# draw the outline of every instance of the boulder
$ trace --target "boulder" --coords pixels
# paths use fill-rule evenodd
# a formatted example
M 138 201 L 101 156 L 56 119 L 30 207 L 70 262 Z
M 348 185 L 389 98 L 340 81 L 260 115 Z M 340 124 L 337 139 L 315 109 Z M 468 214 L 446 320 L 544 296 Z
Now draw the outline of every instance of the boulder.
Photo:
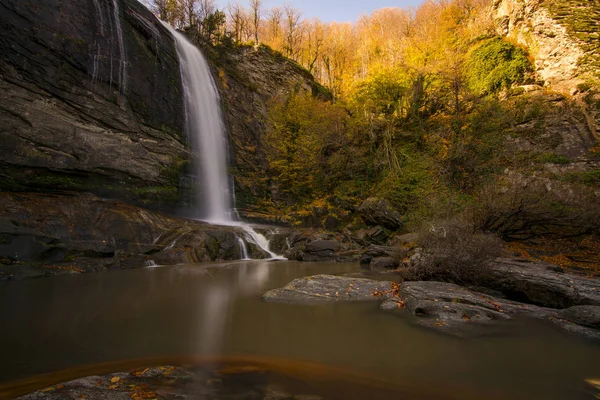
M 379 225 L 392 230 L 396 230 L 402 227 L 401 216 L 399 212 L 393 208 L 389 202 L 380 198 L 372 197 L 363 202 L 363 203 L 359 208 L 359 213 L 364 222 L 368 225 L 375 226 Z
M 473 291 L 454 284 L 438 282 L 405 282 L 400 287 L 399 298 L 392 298 L 387 300 L 380 307 L 385 310 L 397 310 L 393 303 L 401 304 L 416 317 L 416 324 L 438 330 L 452 335 L 461 337 L 479 335 L 487 331 L 484 327 L 503 321 L 513 319 L 519 315 L 548 321 L 565 330 L 593 340 L 600 340 L 600 333 L 598 329 L 600 318 L 600 307 L 574 307 L 570 309 L 561 311 L 508 300 Z
M 344 277 L 327 275 L 318 275 L 314 276 L 296 279 L 284 287 L 269 291 L 261 298 L 266 301 L 277 302 L 308 304 L 337 301 L 376 301 L 380 300 L 379 294 L 390 291 L 392 282 L 386 281 L 377 281 L 368 279 Z
M 600 307 L 596 306 L 576 306 L 563 310 L 559 312 L 560 317 L 566 320 L 578 325 L 596 329 L 600 330 Z
M 374 245 L 384 245 L 388 239 L 389 235 L 381 226 L 377 226 L 370 229 L 362 229 L 355 232 L 350 236 L 354 241 L 363 246 Z
M 310 262 L 354 262 L 359 261 L 361 255 L 359 250 L 353 249 L 350 245 L 333 240 L 325 239 L 319 239 L 307 242 L 297 241 L 295 246 L 284 253 L 285 257 L 289 259 Z
M 8 219 L 0 219 L 0 258 L 8 259 L 16 262 L 20 262 L 24 261 L 29 262 L 45 262 L 62 261 L 67 253 L 67 248 L 57 237 L 53 237 L 27 227 L 21 226 L 16 222 Z
M 591 305 L 600 306 L 600 280 L 558 272 L 556 265 L 540 262 L 533 262 L 521 259 L 497 259 L 491 266 L 492 275 L 480 285 L 502 292 L 508 298 L 514 300 L 546 307 L 562 309 L 580 305 Z
M 400 263 L 397 259 L 390 257 L 379 257 L 375 258 L 370 262 L 369 267 L 372 270 L 391 270 L 395 269 L 399 267 Z

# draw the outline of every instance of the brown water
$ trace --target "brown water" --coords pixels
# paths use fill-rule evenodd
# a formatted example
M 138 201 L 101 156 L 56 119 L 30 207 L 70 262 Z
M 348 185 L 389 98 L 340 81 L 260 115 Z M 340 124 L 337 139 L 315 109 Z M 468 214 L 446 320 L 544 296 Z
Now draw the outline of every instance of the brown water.
M 133 270 L 62 277 L 0 284 L 0 383 L 86 365 L 85 374 L 110 372 L 101 363 L 112 362 L 112 370 L 121 370 L 135 359 L 198 359 L 232 357 L 268 361 L 273 365 L 295 365 L 319 376 L 317 365 L 328 371 L 341 371 L 429 391 L 452 393 L 453 398 L 564 399 L 590 399 L 593 395 L 583 380 L 600 377 L 600 347 L 564 334 L 551 326 L 527 320 L 504 325 L 490 337 L 469 340 L 453 338 L 414 326 L 410 314 L 400 317 L 380 311 L 377 303 L 329 304 L 318 306 L 285 305 L 262 302 L 259 297 L 268 290 L 285 285 L 294 278 L 319 273 L 334 274 L 357 271 L 358 265 L 253 261 Z

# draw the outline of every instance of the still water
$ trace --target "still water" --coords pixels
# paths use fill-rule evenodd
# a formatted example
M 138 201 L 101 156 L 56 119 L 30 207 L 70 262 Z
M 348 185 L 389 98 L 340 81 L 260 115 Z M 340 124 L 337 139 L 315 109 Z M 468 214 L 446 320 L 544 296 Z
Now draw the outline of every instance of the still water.
M 307 306 L 266 303 L 260 300 L 261 295 L 271 289 L 285 285 L 294 278 L 321 273 L 336 274 L 357 272 L 356 264 L 341 264 L 250 261 L 143 269 L 60 277 L 0 284 L 0 386 L 16 380 L 85 365 L 87 374 L 94 372 L 93 365 L 110 362 L 115 363 L 145 359 L 199 359 L 237 357 L 276 360 L 285 360 L 286 365 L 317 365 L 422 390 L 451 393 L 453 398 L 558 399 L 589 399 L 594 397 L 584 379 L 600 378 L 600 346 L 566 335 L 550 326 L 532 321 L 520 321 L 505 325 L 501 331 L 484 338 L 466 340 L 449 337 L 413 325 L 411 315 L 398 316 L 379 311 L 377 303 L 333 304 Z

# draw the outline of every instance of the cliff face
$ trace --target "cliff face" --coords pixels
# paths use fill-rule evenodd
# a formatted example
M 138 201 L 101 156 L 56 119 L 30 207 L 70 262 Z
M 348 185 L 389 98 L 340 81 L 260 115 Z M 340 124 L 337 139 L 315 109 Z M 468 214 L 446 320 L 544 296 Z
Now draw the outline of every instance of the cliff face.
M 184 110 L 178 59 L 171 36 L 155 17 L 144 7 L 134 0 L 2 0 L 0 6 L 0 190 L 57 192 L 64 191 L 88 191 L 155 207 L 174 202 L 178 192 L 179 171 L 186 158 L 185 141 L 183 134 Z
M 600 15 L 600 7 L 594 1 L 582 0 L 493 0 L 492 15 L 495 19 L 498 34 L 509 37 L 528 48 L 531 55 L 534 59 L 538 77 L 555 90 L 567 93 L 576 93 L 578 84 L 585 82 L 587 72 L 596 63 L 594 53 L 598 53 L 598 41 L 600 37 L 600 27 L 597 23 L 597 19 Z

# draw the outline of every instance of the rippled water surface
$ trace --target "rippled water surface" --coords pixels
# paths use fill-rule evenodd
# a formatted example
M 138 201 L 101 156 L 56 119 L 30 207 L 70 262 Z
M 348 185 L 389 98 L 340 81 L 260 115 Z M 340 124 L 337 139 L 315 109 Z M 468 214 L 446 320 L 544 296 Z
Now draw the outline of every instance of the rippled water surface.
M 540 323 L 521 321 L 503 326 L 502 331 L 485 338 L 466 340 L 449 337 L 414 326 L 409 315 L 399 317 L 380 311 L 377 303 L 333 304 L 318 306 L 285 305 L 262 302 L 259 297 L 268 290 L 285 285 L 294 278 L 319 273 L 338 274 L 358 271 L 358 265 L 254 261 L 144 269 L 71 276 L 0 284 L 0 383 L 81 366 L 113 362 L 116 368 L 132 360 L 167 358 L 171 360 L 240 357 L 248 359 L 277 360 L 273 365 L 295 365 L 319 376 L 317 365 L 337 371 L 344 371 L 424 392 L 448 393 L 452 398 L 557 399 L 588 399 L 594 396 L 585 383 L 585 378 L 600 378 L 600 346 L 579 340 Z M 344 382 L 346 389 L 354 383 Z M 95 372 L 91 366 L 85 373 Z

